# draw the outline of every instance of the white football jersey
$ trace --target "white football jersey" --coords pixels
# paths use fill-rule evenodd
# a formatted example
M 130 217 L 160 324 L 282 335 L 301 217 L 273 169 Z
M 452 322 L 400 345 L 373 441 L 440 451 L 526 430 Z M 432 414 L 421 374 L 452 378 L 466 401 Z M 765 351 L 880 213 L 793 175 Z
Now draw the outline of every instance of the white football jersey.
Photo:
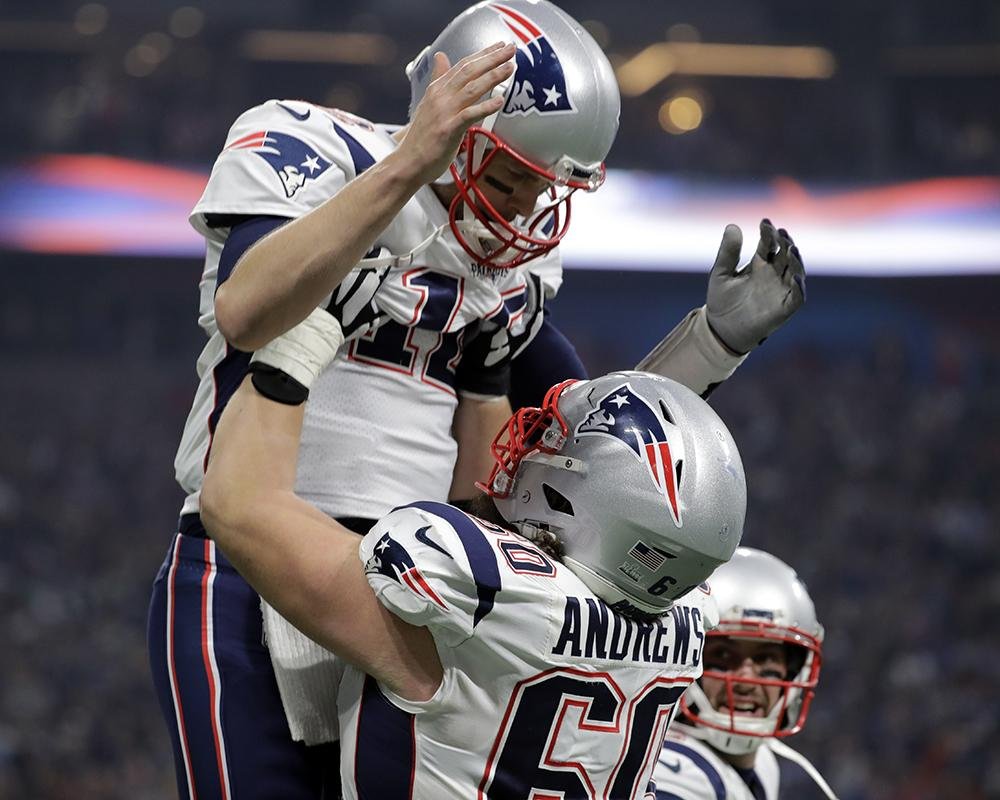
M 383 605 L 402 619 L 431 630 L 445 672 L 435 697 L 423 703 L 403 700 L 356 669 L 348 668 L 340 685 L 342 775 L 345 797 L 484 798 L 531 798 L 590 797 L 624 800 L 651 797 L 651 779 L 663 736 L 685 688 L 699 676 L 710 597 L 697 589 L 656 622 L 635 622 L 616 613 L 594 595 L 571 571 L 536 548 L 530 541 L 443 504 L 422 502 L 395 510 L 372 529 L 359 547 L 370 584 Z
M 447 499 L 457 448 L 450 429 L 457 401 L 453 378 L 461 353 L 461 329 L 478 319 L 489 318 L 519 334 L 524 326 L 525 270 L 482 270 L 466 255 L 449 230 L 447 211 L 428 186 L 420 189 L 375 242 L 397 256 L 411 253 L 438 231 L 443 232 L 405 268 L 393 269 L 375 300 L 389 320 L 375 330 L 348 343 L 312 386 L 304 423 L 296 491 L 330 515 L 378 518 L 394 507 L 417 499 Z M 176 478 L 188 494 L 183 512 L 195 512 L 212 435 L 223 406 L 242 377 L 248 357 L 228 346 L 215 325 L 214 304 L 219 258 L 229 229 L 209 228 L 205 215 L 298 217 L 326 201 L 360 173 L 396 149 L 391 126 L 379 125 L 346 113 L 302 102 L 271 100 L 244 113 L 233 126 L 190 221 L 206 239 L 208 253 L 201 281 L 200 324 L 210 338 L 198 361 L 199 385 L 175 461 Z M 561 263 L 557 249 L 530 266 L 543 279 L 547 294 L 554 294 L 561 281 Z
M 757 750 L 754 766 L 751 770 L 739 771 L 706 743 L 688 734 L 689 726 L 675 725 L 668 731 L 654 774 L 657 800 L 778 800 L 780 771 L 777 760 L 766 739 Z M 755 794 L 750 784 L 757 786 Z

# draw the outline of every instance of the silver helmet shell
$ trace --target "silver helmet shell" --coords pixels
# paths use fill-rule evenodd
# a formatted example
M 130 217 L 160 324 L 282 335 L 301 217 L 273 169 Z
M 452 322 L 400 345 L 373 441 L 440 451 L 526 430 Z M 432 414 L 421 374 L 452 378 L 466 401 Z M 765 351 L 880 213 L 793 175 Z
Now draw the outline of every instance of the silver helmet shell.
M 577 21 L 547 0 L 505 0 L 505 2 L 480 2 L 459 14 L 425 50 L 406 68 L 411 86 L 410 116 L 425 93 L 431 77 L 431 58 L 436 51 L 446 53 L 451 64 L 496 42 L 513 42 L 518 45 L 516 73 L 504 88 L 507 101 L 492 123 L 491 131 L 523 157 L 538 166 L 570 176 L 564 164 L 586 176 L 599 174 L 617 133 L 620 111 L 620 95 L 613 69 L 600 47 Z
M 623 603 L 644 614 L 663 615 L 676 599 L 701 583 L 735 551 L 741 537 L 746 507 L 746 483 L 739 452 L 726 426 L 706 402 L 678 382 L 642 372 L 617 372 L 593 380 L 554 387 L 542 409 L 521 409 L 494 444 L 498 462 L 488 486 L 500 513 L 529 537 L 544 529 L 556 535 L 564 550 L 563 562 L 612 607 Z
M 781 644 L 785 648 L 790 670 L 781 680 L 713 670 L 707 661 L 704 676 L 724 682 L 728 694 L 736 684 L 780 687 L 781 692 L 767 715 L 760 717 L 740 715 L 726 708 L 715 709 L 698 681 L 682 697 L 681 708 L 687 719 L 698 727 L 698 736 L 720 751 L 735 754 L 753 752 L 766 737 L 785 737 L 798 732 L 804 725 L 818 680 L 822 657 L 821 648 L 824 630 L 817 618 L 814 605 L 803 583 L 792 568 L 775 556 L 757 549 L 739 547 L 729 562 L 719 567 L 709 582 L 720 616 L 718 627 L 708 633 L 709 637 L 729 637 Z
M 575 189 L 594 190 L 604 182 L 604 162 L 617 133 L 620 111 L 620 94 L 611 63 L 590 35 L 576 20 L 546 0 L 509 0 L 477 3 L 456 17 L 406 68 L 411 87 L 411 117 L 431 81 L 433 54 L 443 51 L 452 64 L 500 40 L 517 44 L 515 74 L 496 90 L 504 93 L 505 103 L 501 110 L 469 131 L 450 174 L 460 192 L 451 206 L 452 228 L 463 247 L 480 262 L 495 267 L 511 267 L 541 255 L 554 247 L 565 233 L 569 219 L 569 197 Z M 552 186 L 533 215 L 513 224 L 496 215 L 477 189 L 485 160 L 502 151 L 508 152 L 521 165 L 541 176 Z M 485 250 L 479 240 L 493 242 Z

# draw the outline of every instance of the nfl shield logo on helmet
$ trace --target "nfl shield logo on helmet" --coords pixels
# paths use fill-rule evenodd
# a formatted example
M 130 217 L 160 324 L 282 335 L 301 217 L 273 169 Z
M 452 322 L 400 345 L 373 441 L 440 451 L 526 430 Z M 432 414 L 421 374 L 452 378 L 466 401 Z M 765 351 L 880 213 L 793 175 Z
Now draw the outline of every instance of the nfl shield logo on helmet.
M 673 520 L 678 527 L 682 526 L 678 495 L 681 467 L 683 460 L 683 447 L 679 437 L 668 437 L 664 422 L 654 409 L 625 383 L 604 396 L 575 430 L 575 436 L 609 436 L 625 443 L 639 461 L 645 465 L 649 477 L 663 495 Z M 675 439 L 672 443 L 667 438 Z
M 562 65 L 549 40 L 535 24 L 521 13 L 499 3 L 489 6 L 499 14 L 507 26 L 517 37 L 516 67 L 512 87 L 502 113 L 526 115 L 532 112 L 542 114 L 575 112 L 575 108 L 567 92 L 566 81 Z
M 254 152 L 267 162 L 279 177 L 287 197 L 291 198 L 305 183 L 322 175 L 330 166 L 330 162 L 323 158 L 307 143 L 290 135 L 274 131 L 259 131 L 243 137 L 229 145 L 225 150 L 236 150 L 245 149 Z

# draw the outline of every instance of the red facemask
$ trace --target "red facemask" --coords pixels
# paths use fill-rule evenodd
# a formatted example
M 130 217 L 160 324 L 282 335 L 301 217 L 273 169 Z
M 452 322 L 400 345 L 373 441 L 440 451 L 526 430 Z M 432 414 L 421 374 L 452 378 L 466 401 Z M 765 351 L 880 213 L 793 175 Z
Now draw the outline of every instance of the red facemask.
M 463 249 L 483 267 L 501 269 L 510 269 L 548 253 L 559 243 L 568 229 L 571 213 L 571 196 L 578 189 L 593 191 L 603 183 L 605 176 L 603 164 L 596 177 L 585 179 L 575 176 L 560 176 L 525 159 L 493 133 L 479 127 L 472 127 L 466 134 L 460 149 L 465 164 L 462 172 L 453 164 L 450 169 L 457 191 L 449 207 L 450 227 Z M 519 225 L 514 225 L 500 214 L 486 196 L 479 183 L 491 162 L 502 151 L 521 167 L 549 183 L 549 188 L 543 193 L 548 200 Z M 474 216 L 482 235 L 463 229 L 463 211 Z
M 542 408 L 526 407 L 518 410 L 496 436 L 491 446 L 491 452 L 495 460 L 495 464 L 487 482 L 475 484 L 487 494 L 500 500 L 509 496 L 518 467 L 524 458 L 534 452 L 552 453 L 557 451 L 568 434 L 568 427 L 558 407 L 558 401 L 564 390 L 578 381 L 568 380 L 551 387 L 543 398 Z M 545 435 L 552 428 L 552 433 Z M 554 422 L 558 429 L 552 427 Z
M 690 704 L 687 696 L 681 698 L 681 712 L 696 724 L 746 736 L 783 738 L 801 731 L 805 724 L 818 681 L 822 660 L 821 643 L 817 638 L 800 629 L 763 622 L 723 622 L 707 635 L 718 636 L 749 638 L 780 643 L 799 660 L 789 664 L 789 674 L 783 678 L 757 677 L 705 668 L 702 676 L 723 682 L 728 712 L 714 712 L 728 717 L 728 722 L 721 723 L 708 718 Z M 751 730 L 744 724 L 747 720 L 735 713 L 736 693 L 733 687 L 737 684 L 752 685 L 762 687 L 776 686 L 782 688 L 775 705 L 768 713 L 774 724 L 766 730 Z M 801 695 L 801 703 L 796 703 L 794 713 L 790 705 L 793 693 Z M 800 674 L 807 663 L 805 674 Z

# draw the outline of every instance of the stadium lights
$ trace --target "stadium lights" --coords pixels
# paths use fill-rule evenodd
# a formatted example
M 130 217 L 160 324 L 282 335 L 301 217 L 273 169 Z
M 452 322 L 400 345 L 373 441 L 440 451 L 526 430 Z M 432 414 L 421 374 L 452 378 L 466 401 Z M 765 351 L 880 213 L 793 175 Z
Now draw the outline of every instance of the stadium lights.
M 802 79 L 828 79 L 836 71 L 836 61 L 831 52 L 825 48 L 806 46 L 778 46 L 714 44 L 695 42 L 663 42 L 650 45 L 617 67 L 617 75 L 623 95 L 640 96 L 671 74 Z
M 383 65 L 391 62 L 395 54 L 395 46 L 389 38 L 378 34 L 285 30 L 255 30 L 247 33 L 241 43 L 241 52 L 250 60 L 267 61 L 334 63 L 361 65 Z

